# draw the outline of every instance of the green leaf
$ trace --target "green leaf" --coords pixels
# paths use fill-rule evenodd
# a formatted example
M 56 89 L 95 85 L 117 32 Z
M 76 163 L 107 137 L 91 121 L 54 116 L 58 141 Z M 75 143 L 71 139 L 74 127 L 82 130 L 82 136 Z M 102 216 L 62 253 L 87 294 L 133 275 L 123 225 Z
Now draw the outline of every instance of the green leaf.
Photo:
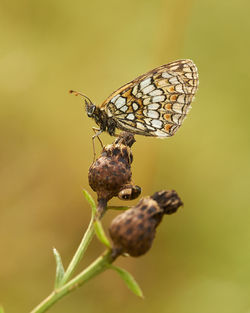
M 91 207 L 92 211 L 92 216 L 95 216 L 97 208 L 96 207 L 95 201 L 94 200 L 91 195 L 86 191 L 88 190 L 83 189 L 83 194 L 85 198 L 89 203 Z
M 125 270 L 119 267 L 112 265 L 108 265 L 108 267 L 116 271 L 124 281 L 128 288 L 136 295 L 142 298 L 144 298 L 142 291 L 140 287 L 131 274 Z
M 0 306 L 0 313 L 4 313 L 4 310 L 2 306 Z
M 108 238 L 107 237 L 104 231 L 101 223 L 100 220 L 96 220 L 94 224 L 94 227 L 97 238 L 106 246 L 110 249 L 111 247 L 111 245 Z
M 64 269 L 62 262 L 61 257 L 58 251 L 54 248 L 53 249 L 53 253 L 55 257 L 56 263 L 56 271 L 55 284 L 55 288 L 59 287 L 62 279 L 64 275 L 65 272 Z

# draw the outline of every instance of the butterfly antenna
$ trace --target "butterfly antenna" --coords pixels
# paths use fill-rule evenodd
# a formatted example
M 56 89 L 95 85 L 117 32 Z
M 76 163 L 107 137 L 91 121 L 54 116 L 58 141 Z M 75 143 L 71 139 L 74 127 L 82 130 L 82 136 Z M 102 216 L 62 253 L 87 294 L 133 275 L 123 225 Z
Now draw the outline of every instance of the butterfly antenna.
M 74 94 L 76 96 L 80 95 L 81 96 L 88 100 L 92 105 L 92 102 L 87 96 L 80 92 L 72 90 L 69 90 L 69 93 Z

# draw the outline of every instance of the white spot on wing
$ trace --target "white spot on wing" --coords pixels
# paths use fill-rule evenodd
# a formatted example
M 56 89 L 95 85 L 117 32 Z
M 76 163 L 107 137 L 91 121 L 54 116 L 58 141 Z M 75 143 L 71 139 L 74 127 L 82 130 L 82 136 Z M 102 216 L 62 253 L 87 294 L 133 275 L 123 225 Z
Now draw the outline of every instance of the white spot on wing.
M 136 123 L 136 128 L 137 128 L 141 130 L 145 130 L 145 126 L 141 123 L 139 122 Z
M 151 119 L 149 118 L 144 118 L 144 122 L 148 125 L 151 125 Z
M 119 94 L 118 94 L 110 100 L 112 101 L 110 102 L 114 103 L 116 99 L 121 95 Z
M 179 84 L 175 86 L 175 90 L 180 93 L 184 93 L 183 88 L 181 84 Z
M 120 108 L 120 111 L 125 112 L 129 109 L 128 108 L 125 104 L 124 106 Z
M 148 94 L 151 96 L 157 96 L 162 94 L 162 90 L 160 89 L 155 89 L 157 90 L 154 90 Z
M 148 97 L 149 98 L 143 99 L 143 105 L 148 105 L 151 101 L 152 100 Z
M 162 128 L 162 121 L 155 119 L 153 119 L 151 123 L 153 127 L 158 128 Z
M 129 120 L 134 120 L 135 118 L 134 114 L 130 113 L 131 114 L 128 114 L 126 118 Z
M 120 96 L 115 102 L 115 107 L 116 105 L 117 109 L 121 108 L 126 102 L 126 99 Z
M 139 107 L 137 103 L 135 102 L 133 102 L 132 105 L 133 109 L 136 111 Z
M 157 118 L 155 119 L 159 118 L 159 113 L 157 111 L 151 110 L 144 110 L 143 113 L 146 117 L 153 118 Z
M 151 77 L 144 79 L 140 84 L 140 88 L 142 89 L 147 86 L 150 85 L 151 81 Z
M 179 82 L 177 78 L 178 77 L 173 77 L 169 79 L 169 83 L 173 84 L 174 85 L 178 84 Z
M 168 80 L 160 80 L 157 82 L 157 86 L 161 88 L 163 88 L 167 86 L 171 86 L 171 84 L 169 84 Z
M 147 108 L 153 110 L 155 110 L 159 108 L 160 106 L 160 104 L 156 103 L 152 103 L 150 104 L 149 104 Z
M 161 96 L 156 96 L 152 98 L 152 101 L 155 102 L 160 102 L 165 100 L 165 96 L 163 95 L 159 95 Z
M 184 104 L 185 102 L 185 95 L 179 95 L 177 99 L 178 102 Z
M 152 126 L 147 125 L 147 129 L 150 130 L 155 131 L 155 128 L 151 127 Z
M 133 96 L 134 95 L 137 95 L 138 89 L 138 85 L 135 85 L 132 91 Z
M 143 94 L 147 94 L 155 89 L 154 85 L 152 84 L 146 87 L 142 90 Z
M 162 72 L 162 77 L 165 78 L 170 78 L 174 76 L 168 73 L 169 72 L 164 72 L 163 74 Z
M 170 135 L 160 130 L 157 130 L 155 133 L 156 136 L 161 137 L 169 137 Z
M 183 105 L 184 104 L 174 103 L 172 106 L 172 110 L 176 112 L 177 113 L 182 113 Z

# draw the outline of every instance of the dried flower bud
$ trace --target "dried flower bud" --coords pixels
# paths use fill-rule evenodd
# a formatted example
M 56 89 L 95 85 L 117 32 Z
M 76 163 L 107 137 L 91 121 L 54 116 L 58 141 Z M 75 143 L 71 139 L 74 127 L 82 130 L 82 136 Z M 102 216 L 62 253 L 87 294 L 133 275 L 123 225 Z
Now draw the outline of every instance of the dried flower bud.
M 150 248 L 155 236 L 156 228 L 162 220 L 163 215 L 172 213 L 177 210 L 178 206 L 183 204 L 176 193 L 172 191 L 162 191 L 154 194 L 153 197 L 146 197 L 140 200 L 140 202 L 134 207 L 117 216 L 112 222 L 109 229 L 110 235 L 113 241 L 113 250 L 115 254 L 127 253 L 135 257 L 145 254 Z
M 122 144 L 126 146 L 131 147 L 136 141 L 132 133 L 126 132 L 122 132 L 119 137 L 115 140 L 115 144 Z
M 164 191 L 156 192 L 157 193 L 153 194 L 152 199 L 156 200 L 157 202 L 164 212 L 164 214 L 170 214 L 175 213 L 180 206 L 183 205 L 183 204 L 176 191 L 172 190 L 162 190 Z
M 124 185 L 118 194 L 118 198 L 121 200 L 133 200 L 137 198 L 141 193 L 141 189 L 140 187 L 136 185 L 128 184 L 129 185 Z
M 109 232 L 114 244 L 114 249 L 118 250 L 122 253 L 126 252 L 132 256 L 139 256 L 147 252 L 151 246 L 155 235 L 155 230 L 156 226 L 162 218 L 162 211 L 158 205 L 157 202 L 148 197 L 141 199 L 138 205 L 132 208 L 117 216 L 112 222 L 109 229 Z
M 131 178 L 132 174 L 131 169 L 132 157 L 132 153 L 130 148 L 135 141 L 133 135 L 129 133 L 123 132 L 115 141 L 113 144 L 108 145 L 104 147 L 100 157 L 91 165 L 88 176 L 90 185 L 92 189 L 96 192 L 98 196 L 98 200 L 101 199 L 109 200 L 113 197 L 118 195 L 121 190 L 124 190 L 126 185 L 131 185 Z M 135 186 L 131 188 L 131 197 L 134 199 L 138 193 L 138 191 Z M 129 192 L 127 190 L 127 195 Z M 120 196 L 122 197 L 122 193 Z

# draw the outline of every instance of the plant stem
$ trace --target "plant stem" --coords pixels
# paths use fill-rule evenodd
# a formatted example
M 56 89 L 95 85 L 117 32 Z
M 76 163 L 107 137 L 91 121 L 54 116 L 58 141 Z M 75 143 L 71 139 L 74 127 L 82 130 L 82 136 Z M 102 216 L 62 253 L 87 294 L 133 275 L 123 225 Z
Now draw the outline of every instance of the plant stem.
M 75 269 L 81 260 L 83 255 L 85 252 L 94 235 L 94 217 L 92 216 L 88 227 L 77 250 L 70 263 L 60 283 L 60 286 L 64 285 L 66 283 L 73 273 Z
M 105 253 L 98 258 L 83 271 L 74 278 L 67 283 L 61 287 L 55 290 L 35 308 L 30 313 L 41 313 L 46 311 L 55 303 L 61 298 L 85 283 L 89 280 L 107 269 L 110 264 L 114 261 L 114 257 L 112 255 L 112 251 L 108 249 Z
M 94 221 L 98 218 L 102 218 L 105 213 L 107 204 L 107 202 L 105 199 L 101 199 L 98 201 L 98 205 L 97 210 L 95 216 L 92 214 L 90 222 L 87 230 L 84 235 L 80 244 L 68 267 L 60 283 L 60 286 L 64 285 L 69 279 L 75 270 L 75 269 L 81 260 L 87 248 L 93 237 L 94 233 Z
M 107 206 L 107 210 L 113 210 L 124 211 L 129 209 L 132 207 L 124 206 Z

